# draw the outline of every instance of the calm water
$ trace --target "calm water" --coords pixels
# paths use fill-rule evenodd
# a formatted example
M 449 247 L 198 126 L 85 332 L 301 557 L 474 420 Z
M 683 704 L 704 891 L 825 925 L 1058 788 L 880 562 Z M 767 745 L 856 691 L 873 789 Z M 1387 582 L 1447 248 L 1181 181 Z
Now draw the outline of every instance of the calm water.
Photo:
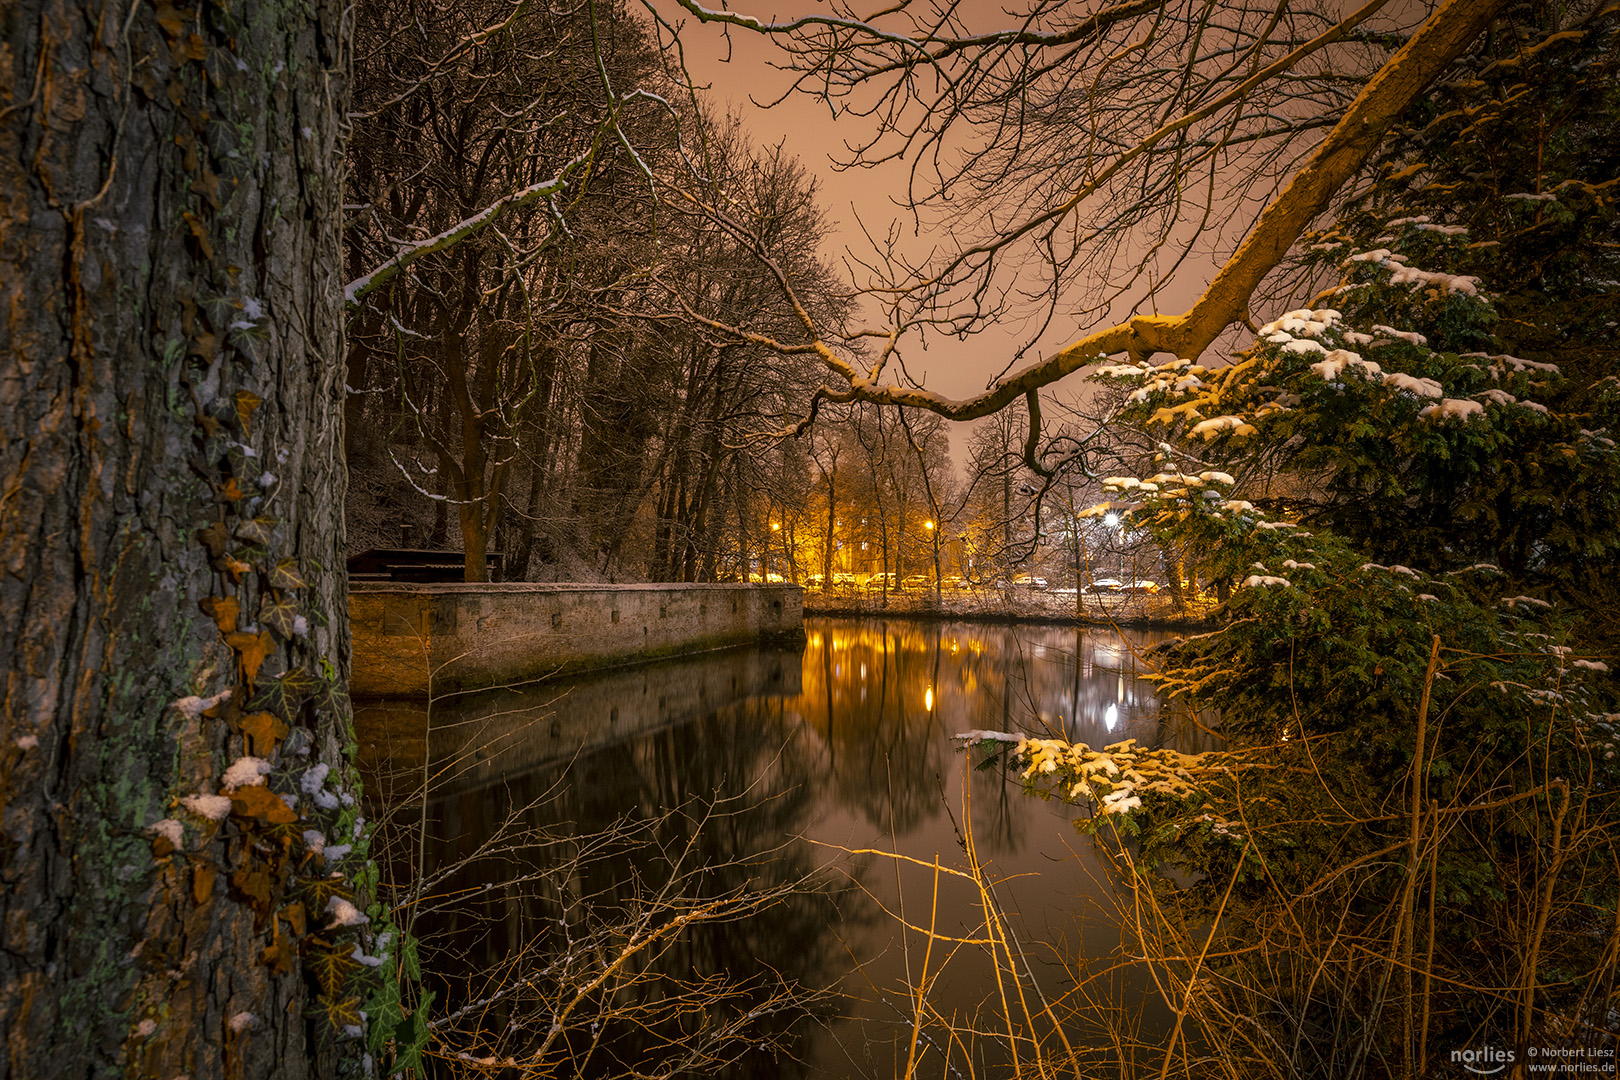
M 687 931 L 670 950 L 647 949 L 623 967 L 649 979 L 589 1005 L 604 1016 L 599 1028 L 572 1034 L 569 1052 L 586 1075 L 657 1058 L 696 1018 L 754 1012 L 768 1034 L 732 1069 L 732 1076 L 892 1076 L 903 1070 L 913 1020 L 906 986 L 922 977 L 926 937 L 906 924 L 969 940 L 984 937 L 980 894 L 964 880 L 931 869 L 966 867 L 962 834 L 969 832 L 1023 953 L 1025 997 L 1072 1002 L 1078 971 L 1087 971 L 1086 995 L 1128 1010 L 1141 1003 L 1149 1030 L 1160 1018 L 1145 972 L 1118 963 L 1117 880 L 1072 822 L 1078 810 L 1030 798 L 999 764 L 975 771 L 950 736 L 974 728 L 1054 734 L 1100 746 L 1125 739 L 1200 748 L 1161 726 L 1142 656 L 1162 635 L 1011 625 L 811 618 L 805 651 L 741 650 L 565 683 L 422 702 L 357 704 L 357 724 L 370 793 L 397 807 L 386 858 L 395 882 L 427 881 L 416 927 L 442 1015 L 462 1007 L 450 1045 L 475 1054 L 523 1052 L 543 1036 L 558 1005 L 544 996 L 563 965 L 612 953 L 614 920 L 657 926 L 691 907 L 653 913 L 658 897 L 684 892 L 712 905 L 749 891 L 783 890 L 769 906 Z M 991 1023 L 1004 990 L 980 945 L 936 946 L 928 961 L 933 1022 L 924 1025 L 924 1075 L 946 1075 L 940 1055 L 951 1043 L 943 1021 Z M 784 981 L 837 989 L 808 1010 L 770 1008 L 772 988 Z M 713 988 L 716 975 L 730 977 L 737 996 L 700 1007 L 671 987 Z M 986 1040 L 951 1052 L 996 1064 L 1001 1044 Z M 632 1004 L 662 1010 L 652 1017 L 628 1017 Z M 907 855 L 922 865 L 862 851 Z

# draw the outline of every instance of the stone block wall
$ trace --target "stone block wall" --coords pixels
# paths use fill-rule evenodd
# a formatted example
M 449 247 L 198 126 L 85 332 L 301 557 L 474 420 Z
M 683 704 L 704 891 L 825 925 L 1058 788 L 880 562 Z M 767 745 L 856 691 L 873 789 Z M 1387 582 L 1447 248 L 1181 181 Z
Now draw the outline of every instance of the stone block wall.
M 349 603 L 353 649 L 350 690 L 356 697 L 424 697 L 446 691 L 521 683 L 551 676 L 709 650 L 749 642 L 802 636 L 802 591 L 794 585 L 683 584 L 616 585 L 505 583 L 481 584 L 417 584 L 352 582 Z

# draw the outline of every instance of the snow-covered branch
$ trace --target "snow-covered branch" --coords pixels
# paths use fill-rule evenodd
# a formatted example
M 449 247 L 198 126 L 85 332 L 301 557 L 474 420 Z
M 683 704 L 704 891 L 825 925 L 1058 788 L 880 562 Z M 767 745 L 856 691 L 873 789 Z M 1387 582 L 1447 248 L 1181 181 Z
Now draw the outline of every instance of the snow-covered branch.
M 386 263 L 346 284 L 344 291 L 346 308 L 353 309 L 368 295 L 390 281 L 402 271 L 423 257 L 448 249 L 463 240 L 476 234 L 494 222 L 505 210 L 543 199 L 549 199 L 566 189 L 570 181 L 570 173 L 586 161 L 588 155 L 579 155 L 553 177 L 534 184 L 506 196 L 434 236 L 402 247 Z

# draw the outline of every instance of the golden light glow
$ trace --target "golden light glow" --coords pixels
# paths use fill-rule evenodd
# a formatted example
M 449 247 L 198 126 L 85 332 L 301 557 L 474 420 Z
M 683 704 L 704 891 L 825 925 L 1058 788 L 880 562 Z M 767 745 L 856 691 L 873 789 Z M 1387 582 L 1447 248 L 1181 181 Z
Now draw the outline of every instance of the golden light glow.
M 779 531 L 781 527 L 779 523 L 775 522 L 771 522 L 770 527 L 772 531 Z
M 930 531 L 934 530 L 936 526 L 934 520 L 927 520 L 924 524 L 925 528 Z
M 932 711 L 934 707 L 934 692 L 931 686 L 925 690 L 925 710 Z

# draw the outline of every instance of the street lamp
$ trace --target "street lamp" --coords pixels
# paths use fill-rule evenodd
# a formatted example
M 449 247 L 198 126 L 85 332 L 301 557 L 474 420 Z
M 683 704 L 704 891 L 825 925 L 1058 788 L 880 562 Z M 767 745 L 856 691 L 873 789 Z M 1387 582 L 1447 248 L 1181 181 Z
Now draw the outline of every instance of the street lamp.
M 940 560 L 939 552 L 938 535 L 936 531 L 936 524 L 931 518 L 924 521 L 924 527 L 928 534 L 932 551 L 936 603 L 939 599 L 941 587 Z
M 1125 556 L 1123 535 L 1117 538 L 1120 545 L 1119 551 L 1120 565 L 1119 571 L 1121 586 L 1125 586 L 1124 575 Z M 1104 524 L 1111 528 L 1119 527 L 1121 519 L 1116 513 L 1110 512 L 1104 516 Z

